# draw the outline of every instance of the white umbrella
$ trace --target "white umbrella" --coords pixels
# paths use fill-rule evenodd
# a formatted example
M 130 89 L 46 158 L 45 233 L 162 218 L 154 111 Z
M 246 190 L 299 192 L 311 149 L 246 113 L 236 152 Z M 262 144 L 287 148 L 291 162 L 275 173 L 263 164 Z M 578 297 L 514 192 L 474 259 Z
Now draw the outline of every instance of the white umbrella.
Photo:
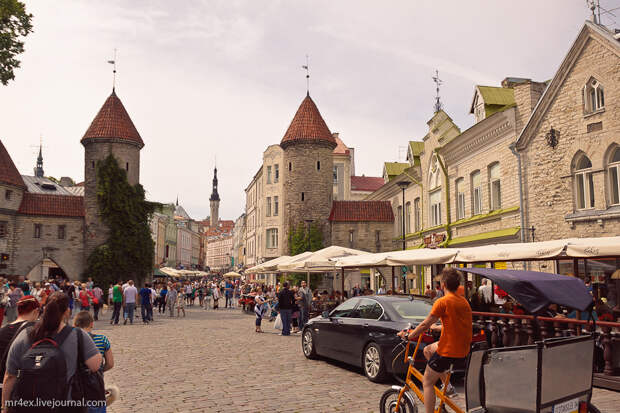
M 246 270 L 246 273 L 265 273 L 277 271 L 277 265 L 286 262 L 293 257 L 285 255 L 265 262 L 252 267 Z
M 335 263 L 337 259 L 350 256 L 366 255 L 369 252 L 337 246 L 330 246 L 309 254 L 308 256 L 298 259 L 289 261 L 288 263 L 280 264 L 278 266 L 279 271 L 293 272 L 297 271 L 310 272 L 324 272 L 336 270 Z
M 232 271 L 222 275 L 225 277 L 238 278 L 242 275 L 236 272 Z

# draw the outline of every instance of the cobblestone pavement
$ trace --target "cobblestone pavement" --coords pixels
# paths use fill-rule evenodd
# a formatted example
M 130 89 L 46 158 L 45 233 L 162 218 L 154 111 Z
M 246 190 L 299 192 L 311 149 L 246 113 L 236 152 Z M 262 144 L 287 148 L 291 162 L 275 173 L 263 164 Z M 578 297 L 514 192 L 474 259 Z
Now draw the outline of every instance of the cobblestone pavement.
M 302 355 L 299 334 L 288 337 L 278 336 L 271 323 L 263 321 L 265 334 L 255 334 L 254 329 L 254 316 L 241 314 L 240 310 L 203 310 L 190 306 L 186 318 L 172 319 L 155 314 L 156 321 L 148 326 L 138 321 L 133 325 L 110 326 L 106 320 L 97 322 L 96 331 L 107 335 L 112 343 L 116 366 L 106 374 L 106 383 L 115 384 L 121 389 L 121 398 L 107 409 L 112 413 L 149 411 L 159 412 L 378 412 L 379 399 L 390 384 L 374 384 L 367 380 L 360 370 L 338 363 L 321 360 L 308 360 Z M 616 412 L 620 403 L 620 394 L 595 388 L 593 402 L 603 412 Z M 456 399 L 459 404 L 464 405 L 462 396 Z M 100 319 L 108 320 L 109 312 Z

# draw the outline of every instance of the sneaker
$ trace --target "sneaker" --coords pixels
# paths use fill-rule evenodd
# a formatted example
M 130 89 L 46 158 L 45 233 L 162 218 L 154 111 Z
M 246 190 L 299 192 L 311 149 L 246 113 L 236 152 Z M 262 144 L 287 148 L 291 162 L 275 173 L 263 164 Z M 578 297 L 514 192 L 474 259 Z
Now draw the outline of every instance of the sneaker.
M 124 319 L 124 325 L 126 325 L 128 320 L 126 319 Z
M 455 388 L 449 383 L 448 382 L 448 387 L 445 393 L 445 395 L 451 398 L 457 396 L 457 393 Z M 442 385 L 441 389 L 443 392 L 444 385 Z

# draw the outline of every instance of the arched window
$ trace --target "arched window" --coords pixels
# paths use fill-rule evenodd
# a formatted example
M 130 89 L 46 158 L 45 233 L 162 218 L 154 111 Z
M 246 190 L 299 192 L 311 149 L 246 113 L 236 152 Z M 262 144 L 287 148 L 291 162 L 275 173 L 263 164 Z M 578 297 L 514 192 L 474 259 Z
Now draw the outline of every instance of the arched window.
M 456 206 L 457 220 L 465 218 L 465 191 L 464 178 L 460 178 L 456 179 L 455 184 Z
M 421 230 L 421 204 L 420 199 L 419 197 L 414 200 L 414 219 L 415 231 L 417 232 Z
M 433 154 L 430 161 L 429 170 L 429 190 L 433 190 L 441 186 L 441 173 L 440 168 L 439 161 L 436 154 Z
M 430 226 L 437 226 L 442 224 L 442 219 L 441 212 L 442 214 L 441 203 L 442 190 L 438 190 L 429 194 L 429 198 L 430 210 L 429 209 L 430 217 Z
M 619 180 L 620 172 L 620 147 L 616 147 L 613 152 L 610 158 L 609 163 L 608 170 L 608 174 L 610 181 L 610 198 L 611 204 L 615 205 L 620 204 L 620 178 Z
M 594 188 L 592 172 L 592 164 L 590 160 L 586 155 L 583 154 L 576 160 L 574 169 L 575 173 L 575 185 L 577 209 L 589 209 L 594 207 Z
M 591 113 L 599 110 L 604 108 L 605 104 L 604 97 L 604 92 L 602 84 L 595 79 L 596 78 L 591 77 L 588 81 L 583 90 L 584 113 Z

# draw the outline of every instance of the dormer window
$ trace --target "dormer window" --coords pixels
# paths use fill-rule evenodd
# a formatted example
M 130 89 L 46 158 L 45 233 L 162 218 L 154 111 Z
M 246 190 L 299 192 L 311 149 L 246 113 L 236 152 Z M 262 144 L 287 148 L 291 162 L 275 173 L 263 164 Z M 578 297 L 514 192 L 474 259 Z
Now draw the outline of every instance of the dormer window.
M 583 95 L 584 113 L 589 114 L 604 109 L 605 104 L 604 95 L 603 85 L 594 78 L 590 78 L 583 90 Z

